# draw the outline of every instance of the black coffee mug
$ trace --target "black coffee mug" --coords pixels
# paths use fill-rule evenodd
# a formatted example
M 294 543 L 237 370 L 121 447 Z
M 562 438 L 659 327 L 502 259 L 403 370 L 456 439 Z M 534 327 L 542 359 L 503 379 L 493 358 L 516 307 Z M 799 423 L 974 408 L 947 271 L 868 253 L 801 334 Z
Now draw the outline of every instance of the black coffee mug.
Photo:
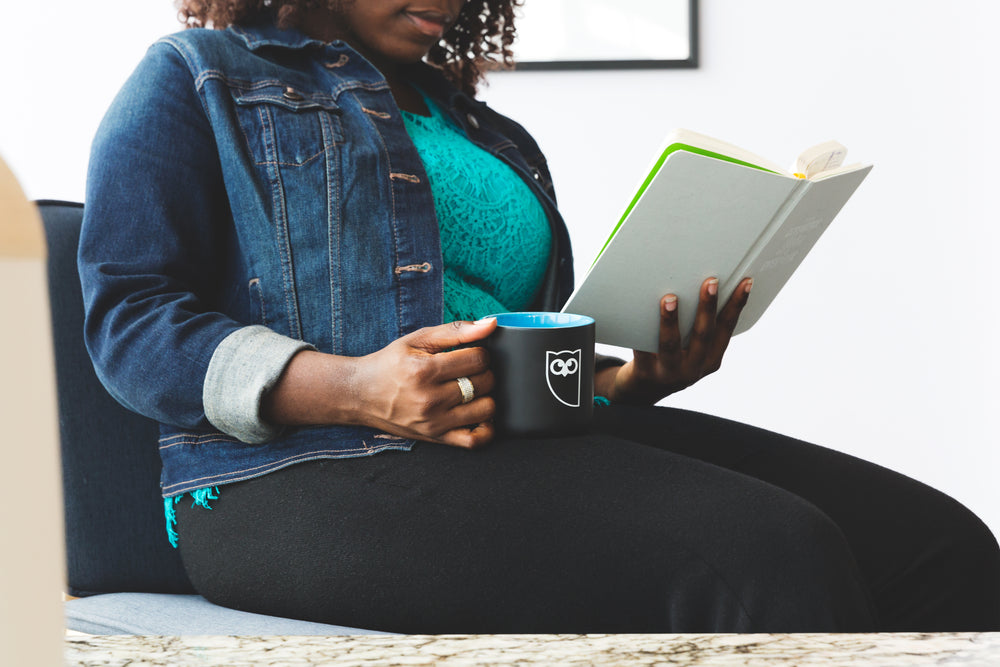
M 485 341 L 496 383 L 493 393 L 497 407 L 495 420 L 498 432 L 511 435 L 557 435 L 582 430 L 593 418 L 595 335 L 594 318 L 573 314 L 549 312 L 517 312 L 491 315 L 497 319 L 497 328 Z

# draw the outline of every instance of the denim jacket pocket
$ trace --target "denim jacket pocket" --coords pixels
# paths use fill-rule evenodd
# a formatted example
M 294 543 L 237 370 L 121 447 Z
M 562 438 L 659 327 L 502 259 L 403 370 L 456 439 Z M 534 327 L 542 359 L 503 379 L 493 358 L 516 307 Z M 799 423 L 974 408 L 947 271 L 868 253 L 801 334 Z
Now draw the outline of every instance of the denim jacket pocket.
M 343 141 L 343 132 L 340 119 L 341 109 L 330 95 L 325 93 L 311 92 L 273 80 L 266 82 L 230 84 L 239 122 L 251 154 L 258 165 L 289 167 L 303 166 L 315 160 L 335 145 Z

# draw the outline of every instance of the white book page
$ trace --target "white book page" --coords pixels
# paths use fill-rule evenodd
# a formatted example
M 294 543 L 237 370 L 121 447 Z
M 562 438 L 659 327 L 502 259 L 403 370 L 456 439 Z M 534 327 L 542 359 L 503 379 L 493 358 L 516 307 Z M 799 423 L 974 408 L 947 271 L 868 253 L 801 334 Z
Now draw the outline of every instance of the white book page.
M 806 178 L 811 179 L 825 172 L 839 169 L 843 164 L 847 154 L 847 148 L 838 142 L 831 140 L 806 149 L 798 156 L 791 171 L 797 175 L 801 174 Z
M 678 143 L 684 143 L 708 151 L 723 155 L 781 174 L 790 174 L 787 170 L 776 163 L 752 152 L 730 143 L 693 131 L 685 129 L 675 129 L 668 134 L 658 155 L 671 144 Z

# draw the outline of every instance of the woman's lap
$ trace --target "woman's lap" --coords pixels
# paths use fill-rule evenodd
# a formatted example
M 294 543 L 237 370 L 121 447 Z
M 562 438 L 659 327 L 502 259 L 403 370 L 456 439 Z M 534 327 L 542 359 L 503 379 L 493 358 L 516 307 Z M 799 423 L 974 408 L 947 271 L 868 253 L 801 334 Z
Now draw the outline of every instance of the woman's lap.
M 881 545 L 873 529 L 880 521 L 855 517 L 883 499 L 848 499 L 855 489 L 882 485 L 892 473 L 847 457 L 832 469 L 829 451 L 749 427 L 683 411 L 602 409 L 594 435 L 550 440 L 500 440 L 475 453 L 424 443 L 407 453 L 387 453 L 368 458 L 314 461 L 224 488 L 213 510 L 177 508 L 182 555 L 197 589 L 220 604 L 266 613 L 400 632 L 620 632 L 868 630 L 878 627 L 870 593 L 914 565 L 895 561 L 894 545 Z M 921 499 L 934 493 L 913 491 L 908 480 L 903 491 Z M 792 478 L 793 491 L 778 488 Z

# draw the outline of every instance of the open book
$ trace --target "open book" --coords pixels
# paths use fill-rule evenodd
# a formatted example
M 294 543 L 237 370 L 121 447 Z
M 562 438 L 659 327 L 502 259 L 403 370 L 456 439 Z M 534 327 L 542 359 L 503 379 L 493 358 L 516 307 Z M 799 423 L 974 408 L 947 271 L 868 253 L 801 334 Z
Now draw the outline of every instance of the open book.
M 755 323 L 871 169 L 871 165 L 843 165 L 847 150 L 837 142 L 827 142 L 804 151 L 789 171 L 735 146 L 685 129 L 671 132 L 644 181 L 640 185 L 589 271 L 562 311 L 592 316 L 597 321 L 597 342 L 651 352 L 658 348 L 659 300 L 668 293 L 677 294 L 680 331 L 686 339 L 692 329 L 701 283 L 713 275 L 719 279 L 719 308 L 723 307 L 744 277 L 753 277 L 754 285 L 735 332 L 744 332 Z

